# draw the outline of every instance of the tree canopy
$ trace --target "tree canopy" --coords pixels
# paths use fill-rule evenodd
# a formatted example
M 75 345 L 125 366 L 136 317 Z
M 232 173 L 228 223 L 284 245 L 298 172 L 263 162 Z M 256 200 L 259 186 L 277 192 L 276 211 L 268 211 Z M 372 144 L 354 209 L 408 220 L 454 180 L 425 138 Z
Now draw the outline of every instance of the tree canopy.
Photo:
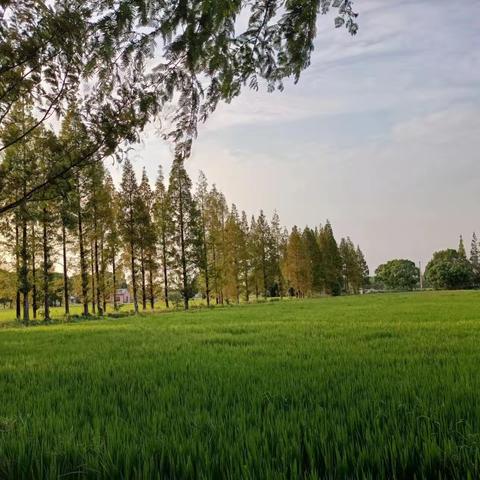
M 384 284 L 388 289 L 411 290 L 418 285 L 420 272 L 413 261 L 404 259 L 394 259 L 378 267 L 375 272 L 377 280 Z
M 458 251 L 453 249 L 439 251 L 434 253 L 432 259 L 428 264 L 426 268 L 425 275 L 427 280 L 432 287 L 436 289 L 458 289 L 471 288 L 474 280 L 474 269 L 472 265 L 467 259 L 463 250 Z
M 0 202 L 0 213 L 10 210 L 89 160 L 119 153 L 120 146 L 137 141 L 142 130 L 151 119 L 160 118 L 164 123 L 163 135 L 175 144 L 177 156 L 188 157 L 199 121 L 204 121 L 221 101 L 231 101 L 245 86 L 256 89 L 263 81 L 269 90 L 282 89 L 285 78 L 299 79 L 301 73 L 309 64 L 316 34 L 317 17 L 335 10 L 335 27 L 345 27 L 353 36 L 358 28 L 350 0 L 254 0 L 247 2 L 236 0 L 195 1 L 154 0 L 3 0 L 0 7 L 0 129 L 19 99 L 29 99 L 34 118 L 13 136 L 1 139 L 0 152 L 27 138 L 45 121 L 55 114 L 62 116 L 69 105 L 76 103 L 86 130 L 87 146 L 68 161 L 63 160 L 67 147 L 56 163 L 28 189 L 14 198 Z M 1 178 L 6 178 L 10 172 L 2 166 Z M 0 195 L 5 187 L 0 181 Z

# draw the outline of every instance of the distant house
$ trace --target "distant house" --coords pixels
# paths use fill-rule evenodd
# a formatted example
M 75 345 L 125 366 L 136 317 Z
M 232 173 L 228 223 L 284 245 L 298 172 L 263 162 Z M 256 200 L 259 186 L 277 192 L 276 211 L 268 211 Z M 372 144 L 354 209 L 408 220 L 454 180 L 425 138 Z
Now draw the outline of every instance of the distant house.
M 131 299 L 129 291 L 125 288 L 120 288 L 122 289 L 117 289 L 116 292 L 115 296 L 116 298 L 116 302 L 119 304 L 124 304 L 131 303 Z

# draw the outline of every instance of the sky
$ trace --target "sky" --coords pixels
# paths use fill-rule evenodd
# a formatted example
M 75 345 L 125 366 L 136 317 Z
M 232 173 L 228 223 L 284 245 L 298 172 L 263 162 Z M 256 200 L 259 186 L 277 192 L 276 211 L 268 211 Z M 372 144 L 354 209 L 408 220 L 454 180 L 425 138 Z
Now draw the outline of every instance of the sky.
M 250 215 L 262 208 L 269 217 L 276 208 L 283 224 L 289 228 L 319 225 L 330 219 L 337 239 L 348 235 L 364 251 L 372 273 L 379 264 L 394 258 L 408 258 L 425 266 L 435 250 L 458 247 L 459 235 L 463 235 L 468 251 L 473 230 L 480 234 L 480 0 L 357 0 L 354 5 L 359 14 L 360 32 L 353 38 L 343 29 L 333 29 L 333 15 L 319 17 L 316 45 L 311 64 L 297 85 L 287 84 L 284 92 L 246 91 L 229 105 L 223 103 L 200 130 L 187 169 L 195 183 L 200 169 L 226 196 L 228 201 Z M 145 167 L 153 183 L 160 162 L 168 174 L 173 151 L 150 127 L 131 156 L 138 173 Z M 114 176 L 118 178 L 120 166 L 113 166 Z

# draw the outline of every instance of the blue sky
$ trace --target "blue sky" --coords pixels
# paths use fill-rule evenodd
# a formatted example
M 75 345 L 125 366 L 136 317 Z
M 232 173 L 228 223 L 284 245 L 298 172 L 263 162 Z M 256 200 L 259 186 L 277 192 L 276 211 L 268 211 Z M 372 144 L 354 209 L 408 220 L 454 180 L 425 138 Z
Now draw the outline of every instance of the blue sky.
M 476 0 L 357 0 L 354 7 L 359 11 L 360 32 L 355 38 L 333 28 L 333 16 L 320 17 L 318 35 L 311 66 L 303 75 L 298 85 L 288 85 L 284 92 L 246 91 L 230 105 L 221 105 L 200 132 L 187 168 L 195 181 L 200 169 L 226 194 L 228 201 L 252 214 L 262 207 L 269 216 L 276 208 L 284 225 L 314 226 L 330 219 L 337 237 L 348 235 L 363 248 L 372 271 L 380 263 L 392 258 L 409 258 L 425 265 L 434 250 L 457 246 L 459 234 L 463 234 L 468 245 L 473 231 L 480 233 L 480 3 Z M 145 166 L 153 182 L 159 162 L 168 170 L 171 163 L 171 149 L 156 136 L 152 127 L 132 155 L 138 172 Z

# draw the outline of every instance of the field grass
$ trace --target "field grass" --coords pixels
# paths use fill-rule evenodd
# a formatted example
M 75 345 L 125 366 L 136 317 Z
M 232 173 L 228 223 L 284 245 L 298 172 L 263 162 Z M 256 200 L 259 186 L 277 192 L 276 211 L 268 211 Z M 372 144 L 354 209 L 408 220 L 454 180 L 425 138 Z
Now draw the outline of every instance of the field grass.
M 480 474 L 480 292 L 453 292 L 359 296 L 265 304 L 142 317 L 27 328 L 0 329 L 0 478 L 206 478 L 224 479 L 337 478 L 478 478 Z
M 16 318 L 16 313 L 14 309 L 0 307 L 0 328 L 14 326 L 17 322 Z M 64 307 L 50 307 L 50 315 L 53 322 L 63 322 L 67 321 L 65 314 Z M 82 316 L 83 310 L 83 306 L 79 304 L 70 304 L 70 317 L 77 317 Z M 30 319 L 31 323 L 36 324 L 41 323 L 44 319 L 44 312 L 43 308 L 39 308 L 37 314 L 37 319 L 33 319 L 33 312 L 30 307 Z M 129 304 L 119 304 L 116 311 L 122 313 L 134 312 L 133 302 Z M 202 307 L 206 307 L 206 301 L 202 299 L 191 299 L 190 304 L 192 308 Z M 155 304 L 155 312 L 161 312 L 166 311 L 165 303 L 161 301 Z M 173 310 L 180 310 L 184 307 L 182 302 L 177 302 L 177 304 L 172 304 L 170 308 Z M 112 304 L 108 303 L 105 314 L 115 313 L 115 311 Z M 151 313 L 150 305 L 147 305 L 147 310 L 143 312 L 141 305 L 138 305 L 141 313 Z M 91 304 L 89 304 L 89 311 L 92 316 L 92 311 Z

